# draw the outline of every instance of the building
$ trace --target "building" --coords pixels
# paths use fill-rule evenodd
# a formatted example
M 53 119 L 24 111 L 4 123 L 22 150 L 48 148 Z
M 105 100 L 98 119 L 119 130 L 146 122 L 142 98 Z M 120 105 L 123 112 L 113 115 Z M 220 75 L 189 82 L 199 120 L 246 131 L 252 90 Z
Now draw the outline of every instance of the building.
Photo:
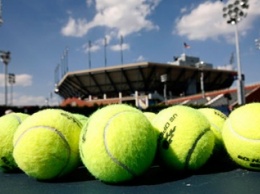
M 184 54 L 171 63 L 140 62 L 139 63 L 119 65 L 108 67 L 98 68 L 66 73 L 61 80 L 56 83 L 55 92 L 65 100 L 62 104 L 70 99 L 77 99 L 86 103 L 87 104 L 106 104 L 110 102 L 116 102 L 121 103 L 127 101 L 143 108 L 153 104 L 164 102 L 171 99 L 176 99 L 181 97 L 194 95 L 199 93 L 203 95 L 207 92 L 229 88 L 233 83 L 237 76 L 237 72 L 233 70 L 214 69 L 212 64 L 203 62 L 199 58 L 190 56 Z
M 220 109 L 223 108 L 227 108 L 229 112 L 230 111 L 233 110 L 237 105 L 238 107 L 237 94 L 237 88 L 228 88 L 226 89 L 218 90 L 204 93 L 204 97 L 202 94 L 197 94 L 168 100 L 167 103 L 169 105 L 183 104 L 184 105 L 194 105 L 201 106 L 199 105 L 213 107 Z M 245 87 L 244 89 L 245 93 L 245 99 L 246 103 L 256 102 L 260 102 L 260 83 L 256 83 L 258 84 L 254 84 L 246 86 Z
M 179 57 L 174 57 L 174 61 L 169 64 L 171 64 L 179 66 L 190 66 L 200 68 L 207 68 L 212 69 L 213 67 L 214 66 L 210 63 L 207 63 L 203 61 L 201 61 L 199 57 L 189 56 L 185 55 L 187 54 L 183 54 Z

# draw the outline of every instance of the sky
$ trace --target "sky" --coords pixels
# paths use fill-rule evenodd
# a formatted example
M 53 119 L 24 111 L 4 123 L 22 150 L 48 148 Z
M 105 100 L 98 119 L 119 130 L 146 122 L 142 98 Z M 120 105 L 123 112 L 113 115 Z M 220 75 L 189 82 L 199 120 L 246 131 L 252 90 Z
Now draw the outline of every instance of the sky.
M 61 79 L 62 73 L 57 73 L 55 69 L 61 66 L 61 64 L 67 64 L 69 72 L 122 64 L 122 55 L 124 64 L 144 61 L 166 63 L 173 61 L 174 56 L 178 56 L 182 54 L 199 57 L 201 61 L 213 64 L 214 68 L 232 68 L 237 71 L 235 35 L 235 26 L 227 23 L 227 19 L 223 18 L 223 7 L 230 3 L 234 3 L 234 0 L 130 0 L 15 0 L 2 0 L 2 11 L 1 15 L 3 22 L 0 27 L 0 51 L 11 51 L 11 59 L 7 67 L 0 62 L 0 105 L 5 105 L 5 85 L 4 78 L 5 70 L 16 75 L 14 85 L 7 84 L 8 104 L 15 106 L 31 106 L 58 105 L 62 100 L 54 91 L 56 81 Z M 260 50 L 256 47 L 255 39 L 260 39 L 260 0 L 249 0 L 249 9 L 245 10 L 248 15 L 237 24 L 239 37 L 241 69 L 245 77 L 245 85 L 260 83 Z M 183 43 L 189 44 L 190 49 L 184 49 Z M 233 52 L 234 60 L 230 67 L 230 61 Z M 103 48 L 106 41 L 106 49 Z M 59 68 L 58 72 L 63 70 Z

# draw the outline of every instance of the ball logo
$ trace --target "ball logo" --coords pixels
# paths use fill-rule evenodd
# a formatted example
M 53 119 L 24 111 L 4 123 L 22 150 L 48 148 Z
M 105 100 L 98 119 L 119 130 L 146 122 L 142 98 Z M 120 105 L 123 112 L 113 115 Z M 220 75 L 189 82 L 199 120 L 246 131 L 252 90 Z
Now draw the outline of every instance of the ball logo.
M 170 144 L 172 143 L 172 139 L 174 135 L 175 129 L 176 131 L 176 126 L 173 127 L 175 128 L 170 129 L 169 132 L 165 133 L 164 137 L 163 138 L 162 146 L 164 149 L 168 149 Z
M 249 165 L 254 168 L 260 168 L 260 159 L 254 159 L 256 158 L 251 159 L 253 158 L 249 158 L 245 156 L 238 155 L 237 158 L 246 162 L 251 163 Z
M 81 137 L 82 143 L 85 143 L 86 139 L 86 134 L 89 122 L 85 125 L 86 126 L 82 128 L 82 139 Z
M 75 123 L 80 127 L 82 127 L 82 124 L 74 117 L 62 112 L 61 115 L 64 116 L 69 120 L 71 120 Z
M 171 144 L 173 140 L 172 140 L 174 136 L 174 132 L 176 131 L 176 126 L 171 126 L 171 123 L 175 120 L 178 115 L 176 113 L 172 115 L 165 124 L 163 130 L 159 135 L 158 141 L 162 143 L 162 148 L 167 150 L 168 149 L 170 144 Z
M 226 120 L 227 117 L 225 117 L 227 116 L 217 111 L 214 111 L 214 114 L 218 116 L 224 120 Z

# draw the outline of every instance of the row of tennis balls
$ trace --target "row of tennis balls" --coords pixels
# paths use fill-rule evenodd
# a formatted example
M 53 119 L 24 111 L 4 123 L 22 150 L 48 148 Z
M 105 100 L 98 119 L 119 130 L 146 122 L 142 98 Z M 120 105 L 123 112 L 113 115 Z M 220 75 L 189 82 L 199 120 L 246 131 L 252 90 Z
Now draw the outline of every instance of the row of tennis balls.
M 39 180 L 48 180 L 64 176 L 78 167 L 82 162 L 93 176 L 104 182 L 115 183 L 130 180 L 145 173 L 154 162 L 155 157 L 159 158 L 164 166 L 177 171 L 198 169 L 206 163 L 214 151 L 224 146 L 234 161 L 243 166 L 258 170 L 257 165 L 251 163 L 256 161 L 258 157 L 251 157 L 259 155 L 259 146 L 254 150 L 251 146 L 256 146 L 249 141 L 239 137 L 249 133 L 252 139 L 252 131 L 258 134 L 260 130 L 253 124 L 254 128 L 248 130 L 248 126 L 259 121 L 260 107 L 259 103 L 252 103 L 239 108 L 232 112 L 228 118 L 218 110 L 207 108 L 197 110 L 186 106 L 178 105 L 164 109 L 157 114 L 144 113 L 133 107 L 122 104 L 110 105 L 96 111 L 88 118 L 82 115 L 74 114 L 59 109 L 46 109 L 29 116 L 23 113 L 13 113 L 0 117 L 0 168 L 7 172 L 19 168 L 28 175 Z M 239 136 L 234 132 L 237 128 L 241 132 Z M 242 122 L 248 123 L 247 129 L 245 126 Z M 246 149 L 236 149 L 242 147 Z M 238 152 L 243 150 L 243 154 Z
M 157 148 L 157 140 L 160 134 L 152 128 L 151 122 L 152 118 L 133 107 L 126 105 L 111 105 L 97 111 L 87 119 L 86 117 L 69 113 L 61 110 L 51 109 L 40 111 L 30 116 L 22 113 L 15 113 L 1 117 L 0 120 L 1 130 L 3 128 L 2 139 L 5 144 L 1 144 L 1 168 L 6 171 L 14 170 L 18 167 L 30 176 L 40 180 L 53 179 L 67 174 L 76 168 L 80 165 L 79 149 L 82 161 L 87 168 L 95 177 L 106 182 L 119 182 L 131 179 L 144 173 L 152 164 L 154 160 Z M 208 154 L 200 157 L 200 151 L 190 159 L 189 157 L 194 150 L 190 151 L 181 145 L 176 146 L 180 149 L 180 156 L 187 158 L 178 164 L 174 164 L 173 167 L 179 170 L 186 168 L 196 169 L 203 164 L 209 156 L 214 145 L 212 136 L 211 134 L 210 148 L 205 149 Z M 194 109 L 180 106 L 175 108 L 178 112 L 182 111 L 189 119 L 184 122 L 202 123 L 201 129 L 209 131 L 209 125 L 207 121 L 196 117 L 197 112 Z M 200 132 L 201 131 L 196 129 L 196 133 L 190 133 L 191 139 L 186 139 L 190 148 Z M 172 114 L 166 113 L 170 115 L 169 119 L 172 120 Z M 190 164 L 186 164 L 187 160 L 191 160 Z M 190 128 L 194 128 L 193 124 L 190 124 Z M 167 141 L 163 141 L 164 148 Z M 157 118 L 161 119 L 166 118 L 165 116 Z M 202 158 L 199 162 L 196 158 Z M 160 120 L 156 123 L 164 122 Z M 4 138 L 9 138 L 8 141 Z

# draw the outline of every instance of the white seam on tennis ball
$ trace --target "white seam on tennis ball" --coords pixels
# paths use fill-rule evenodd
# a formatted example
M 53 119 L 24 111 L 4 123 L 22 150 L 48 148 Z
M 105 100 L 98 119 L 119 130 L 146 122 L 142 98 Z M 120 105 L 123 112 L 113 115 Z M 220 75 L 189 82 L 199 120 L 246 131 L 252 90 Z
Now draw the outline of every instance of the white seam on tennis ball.
M 212 124 L 214 128 L 217 129 L 218 132 L 221 132 L 221 129 L 215 124 L 211 122 L 210 121 L 211 126 Z
M 189 167 L 189 163 L 194 150 L 195 149 L 197 144 L 199 141 L 203 136 L 204 135 L 209 131 L 211 130 L 208 128 L 206 129 L 199 134 L 192 145 L 187 154 L 187 156 L 185 162 L 184 168 L 188 168 Z
M 62 174 L 64 170 L 67 166 L 69 162 L 71 155 L 71 151 L 70 146 L 68 142 L 64 136 L 60 131 L 55 128 L 47 126 L 35 126 L 30 128 L 29 128 L 22 132 L 14 144 L 14 148 L 15 148 L 17 144 L 20 140 L 25 134 L 26 133 L 32 130 L 34 130 L 38 128 L 44 128 L 54 132 L 63 140 L 65 144 L 68 151 L 68 157 L 66 162 L 64 166 L 61 170 L 57 175 L 58 178 L 61 174 Z
M 84 144 L 86 140 L 86 136 L 87 130 L 89 123 L 88 121 L 87 124 L 84 126 L 83 126 L 81 130 L 82 130 L 81 138 L 80 139 L 80 143 Z M 82 158 L 85 158 L 84 153 L 80 147 L 79 151 Z
M 22 122 L 21 118 L 17 115 L 15 113 L 11 115 L 13 116 L 13 117 L 17 119 L 18 123 L 19 124 L 23 123 Z
M 103 138 L 105 146 L 106 153 L 107 153 L 112 160 L 114 162 L 121 167 L 134 176 L 136 176 L 136 173 L 127 166 L 121 162 L 115 157 L 113 155 L 109 150 L 108 148 L 108 144 L 107 141 L 106 136 L 108 129 L 108 127 L 111 121 L 120 114 L 127 112 L 132 112 L 136 113 L 135 111 L 127 110 L 126 111 L 122 111 L 117 113 L 110 118 L 107 123 L 104 129 Z
M 231 132 L 238 137 L 247 141 L 251 141 L 260 142 L 260 138 L 259 140 L 255 139 L 245 138 L 247 137 L 242 136 L 236 132 L 233 128 L 230 120 L 226 121 L 228 122 L 228 125 Z

